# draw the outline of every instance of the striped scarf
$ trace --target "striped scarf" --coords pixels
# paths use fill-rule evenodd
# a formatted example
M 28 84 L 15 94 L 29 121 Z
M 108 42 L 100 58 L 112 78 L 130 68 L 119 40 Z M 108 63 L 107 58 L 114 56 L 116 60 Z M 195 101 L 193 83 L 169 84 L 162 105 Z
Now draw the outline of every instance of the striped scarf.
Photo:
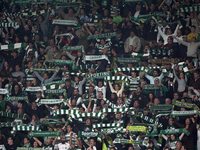
M 23 114 L 18 114 L 7 112 L 1 112 L 0 115 L 1 117 L 5 117 L 19 119 L 26 120 L 27 119 L 25 115 Z
M 33 12 L 31 11 L 24 13 L 21 14 L 24 16 L 35 16 L 43 14 L 47 11 L 43 10 L 40 10 L 42 11 L 37 11 Z
M 65 80 L 58 80 L 60 81 L 55 81 L 43 83 L 43 90 L 50 89 L 58 89 L 59 87 L 59 85 L 64 84 L 65 84 Z
M 51 23 L 53 24 L 66 25 L 78 26 L 77 25 L 78 23 L 76 21 L 72 20 L 66 20 L 56 19 Z
M 16 125 L 20 125 L 22 123 L 20 122 L 1 122 L 0 125 L 0 127 L 12 127 Z
M 55 112 L 54 116 L 61 115 L 65 115 L 69 114 L 69 115 L 81 113 L 77 110 L 71 110 L 59 109 L 59 110 Z
M 147 67 L 141 66 L 143 67 L 128 68 L 127 67 L 119 68 L 118 68 L 114 70 L 115 73 L 119 72 L 128 71 L 128 72 L 135 71 L 144 71 L 148 72 L 149 70 L 163 68 L 159 66 L 153 67 Z
M 110 62 L 107 56 L 103 55 L 85 55 L 85 58 L 84 56 L 83 62 L 87 61 L 100 60 L 104 59 L 108 61 L 109 65 L 110 63 Z
M 52 90 L 46 90 L 45 93 L 48 94 L 63 94 L 64 98 L 67 98 L 66 90 L 64 89 L 54 89 Z
M 4 94 L 4 95 L 9 93 L 7 89 L 0 89 L 0 94 Z
M 172 129 L 174 128 L 170 129 L 162 130 L 161 129 L 160 134 L 168 135 L 173 134 L 177 134 L 184 133 L 188 136 L 190 133 L 185 129 L 184 128 L 180 129 Z
M 178 13 L 192 12 L 195 12 L 200 10 L 200 5 L 195 5 L 193 6 L 188 6 L 180 8 L 179 7 Z
M 151 107 L 150 108 L 153 112 L 158 111 L 171 111 L 172 110 L 172 106 L 174 105 L 159 104 L 155 104 L 157 105 L 153 104 L 149 106 Z
M 16 43 L 16 44 L 2 45 L 0 45 L 0 50 L 5 50 L 10 49 L 8 50 L 13 49 L 11 50 L 19 48 L 24 48 L 26 46 L 25 43 Z
M 94 16 L 94 18 L 91 12 L 89 15 L 90 17 L 90 23 L 98 23 L 98 13 L 96 11 L 96 14 Z
M 128 80 L 129 79 L 125 76 L 108 76 L 104 78 L 104 86 L 105 86 L 107 81 L 110 80 L 112 82 L 113 81 L 117 81 L 124 80 L 125 82 L 125 86 L 128 86 L 129 85 Z
M 117 123 L 108 123 L 106 124 L 101 123 L 97 124 L 93 124 L 93 126 L 91 127 L 96 128 L 103 128 L 108 127 L 106 128 L 111 127 L 120 127 L 121 125 Z
M 123 112 L 134 111 L 134 109 L 132 108 L 106 108 L 99 110 L 104 113 L 118 112 Z
M 158 125 L 161 127 L 163 127 L 162 123 L 157 122 L 156 120 L 147 116 L 146 116 L 142 113 L 140 116 L 140 118 L 153 124 Z
M 37 126 L 33 126 L 21 125 L 17 125 L 13 127 L 11 131 L 11 134 L 15 133 L 13 132 L 16 131 L 41 131 L 41 129 Z
M 110 76 L 110 72 L 101 72 L 99 73 L 87 74 L 86 79 L 95 78 L 103 78 L 107 76 Z
M 101 134 L 111 134 L 124 133 L 126 132 L 126 128 L 121 127 L 117 127 L 115 128 L 109 128 L 101 129 Z
M 5 23 L 0 23 L 0 27 L 10 27 L 19 28 L 19 24 L 16 22 L 9 23 L 7 22 Z
M 74 118 L 79 118 L 88 117 L 101 118 L 103 121 L 105 118 L 104 114 L 100 112 L 101 113 L 82 113 L 72 114 L 71 117 Z

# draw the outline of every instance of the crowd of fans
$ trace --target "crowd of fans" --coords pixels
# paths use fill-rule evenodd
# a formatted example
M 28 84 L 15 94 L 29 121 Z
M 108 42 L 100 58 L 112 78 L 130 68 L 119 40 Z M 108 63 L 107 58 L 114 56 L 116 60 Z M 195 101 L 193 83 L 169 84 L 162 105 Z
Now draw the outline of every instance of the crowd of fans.
M 88 150 L 189 150 L 200 149 L 200 128 L 199 123 L 200 91 L 200 72 L 199 68 L 200 48 L 200 38 L 199 33 L 200 25 L 199 0 L 186 0 L 182 1 L 174 0 L 84 0 L 41 0 L 25 1 L 4 0 L 0 2 L 0 107 L 0 149 L 13 150 L 27 149 L 59 150 L 63 149 Z

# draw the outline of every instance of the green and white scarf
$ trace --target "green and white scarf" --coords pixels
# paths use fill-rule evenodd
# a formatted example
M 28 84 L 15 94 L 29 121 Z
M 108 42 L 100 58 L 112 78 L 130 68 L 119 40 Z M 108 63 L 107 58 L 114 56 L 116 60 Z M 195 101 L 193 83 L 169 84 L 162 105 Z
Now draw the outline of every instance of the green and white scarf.
M 61 132 L 55 131 L 35 131 L 28 134 L 29 137 L 40 137 L 51 136 L 49 137 L 54 136 L 61 136 Z
M 65 100 L 63 99 L 41 99 L 39 102 L 39 104 L 44 104 L 48 105 L 55 104 L 59 104 L 63 102 Z
M 83 58 L 83 62 L 88 61 L 100 60 L 104 59 L 107 60 L 110 65 L 110 62 L 107 56 L 103 55 L 85 55 L 84 60 Z
M 193 6 L 188 6 L 180 8 L 179 7 L 178 13 L 192 12 L 195 12 L 200 10 L 200 5 L 195 5 Z
M 137 53 L 133 52 L 131 55 L 133 56 L 144 57 L 150 56 L 150 54 Z
M 77 51 L 81 50 L 83 54 L 85 53 L 84 48 L 83 46 L 65 46 L 67 47 L 63 47 L 62 50 L 65 51 L 75 51 L 73 50 Z
M 23 114 L 18 114 L 7 112 L 1 112 L 0 115 L 1 117 L 5 117 L 19 119 L 26 120 L 27 119 L 25 115 Z
M 142 89 L 145 90 L 160 90 L 160 95 L 163 96 L 163 86 L 162 85 L 150 84 L 146 84 L 142 86 Z
M 45 10 L 40 10 L 42 11 L 33 11 L 35 12 L 30 11 L 26 13 L 22 13 L 23 16 L 35 16 L 40 15 L 45 13 Z
M 116 57 L 115 60 L 116 62 L 125 63 L 135 63 L 139 62 L 139 58 L 126 58 Z
M 2 100 L 7 101 L 21 101 L 26 100 L 27 102 L 28 98 L 26 97 L 6 97 Z
M 132 108 L 106 108 L 99 110 L 104 113 L 108 113 L 117 112 L 123 112 L 134 111 L 134 109 Z
M 1 122 L 0 125 L 0 127 L 12 127 L 16 125 L 20 125 L 22 123 L 20 122 Z
M 103 78 L 109 76 L 110 76 L 110 72 L 101 72 L 99 73 L 87 74 L 86 79 L 95 78 Z
M 194 110 L 192 111 L 172 111 L 171 115 L 174 116 L 184 116 L 198 114 L 199 116 L 199 111 L 198 110 Z
M 114 70 L 115 74 L 117 72 L 129 71 L 127 72 L 136 71 L 144 71 L 148 72 L 149 70 L 162 68 L 164 68 L 159 66 L 153 67 L 145 67 L 143 66 L 141 67 L 129 68 L 125 67 L 121 68 L 118 68 Z
M 93 126 L 91 127 L 95 128 L 99 128 L 112 127 L 118 127 L 122 126 L 118 123 L 108 123 L 106 124 L 101 123 L 97 124 L 93 124 Z
M 43 121 L 42 123 L 38 123 L 36 124 L 47 125 L 62 124 L 65 124 L 66 122 L 67 121 L 61 122 L 62 121 L 50 122 L 45 122 Z
M 3 94 L 4 95 L 9 93 L 7 89 L 0 89 L 0 94 Z
M 48 67 L 44 66 L 46 67 L 43 66 L 41 67 L 33 67 L 32 69 L 35 71 L 54 71 L 55 69 L 55 67 L 49 67 L 51 66 Z
M 0 45 L 0 50 L 5 50 L 10 49 L 8 50 L 13 49 L 21 48 L 26 46 L 25 43 L 16 43 L 16 44 L 2 45 Z
M 183 64 L 183 70 L 186 75 L 188 78 L 191 77 L 191 74 L 186 64 L 184 62 Z
M 184 133 L 188 136 L 190 133 L 185 129 L 184 128 L 180 129 L 172 129 L 174 128 L 170 129 L 162 130 L 161 129 L 160 134 L 168 135 L 173 134 L 177 134 Z
M 121 133 L 125 133 L 126 132 L 126 128 L 120 127 L 116 127 L 118 128 L 109 128 L 101 129 L 101 133 L 104 134 L 115 134 L 120 132 Z
M 56 19 L 51 23 L 53 24 L 66 25 L 68 25 L 77 26 L 78 22 L 73 20 L 66 20 Z
M 43 92 L 42 88 L 40 87 L 29 87 L 25 89 L 25 91 L 32 92 L 42 91 Z
M 87 74 L 85 73 L 80 73 L 70 72 L 66 72 L 66 74 L 74 75 L 77 76 L 81 76 Z
M 63 94 L 64 98 L 67 98 L 66 90 L 64 89 L 56 89 L 50 90 L 51 89 L 45 91 L 46 94 Z
M 57 37 L 62 36 L 70 36 L 70 37 L 72 41 L 75 37 L 70 33 L 62 33 L 64 34 L 60 34 L 56 35 L 56 39 L 57 41 Z
M 70 65 L 74 63 L 74 62 L 75 61 L 71 60 L 58 59 L 54 60 L 45 60 L 45 62 L 56 64 L 61 65 Z
M 128 80 L 129 79 L 125 76 L 108 76 L 104 78 L 104 86 L 105 86 L 107 81 L 109 80 L 112 81 L 116 80 L 117 81 L 124 80 L 125 82 L 125 86 L 128 86 L 129 85 Z
M 176 100 L 173 100 L 172 104 L 180 107 L 189 108 L 196 110 L 199 110 L 198 106 L 196 104 L 186 103 L 181 102 Z
M 7 23 L 3 22 L 5 23 L 0 23 L 0 27 L 11 27 L 18 28 L 19 26 L 20 25 L 16 22 L 9 23 L 5 22 Z
M 78 136 L 81 137 L 100 137 L 100 136 L 99 132 L 95 131 L 86 131 L 88 132 L 84 131 L 80 131 Z
M 121 139 L 117 138 L 112 142 L 115 143 L 128 144 L 141 145 L 143 145 L 147 147 L 149 146 L 148 141 L 141 141 L 126 139 Z
M 75 109 L 71 110 L 59 109 L 59 110 L 55 112 L 54 116 L 61 115 L 65 115 L 69 114 L 69 115 L 81 113 L 79 111 Z
M 150 109 L 153 111 L 171 111 L 173 106 L 173 105 L 159 104 L 152 104 L 151 106 L 150 104 Z
M 87 38 L 87 40 L 94 39 L 108 38 L 109 36 L 109 38 L 112 37 L 116 36 L 118 34 L 114 33 L 106 33 L 104 34 L 100 34 L 92 35 Z
M 64 84 L 66 80 L 58 80 L 60 81 L 55 81 L 43 83 L 43 86 L 47 86 L 55 84 Z
M 146 117 L 143 113 L 140 115 L 140 119 L 141 118 L 144 120 L 156 125 L 160 125 L 158 126 L 163 127 L 162 123 L 157 122 L 156 120 L 147 116 Z
M 88 117 L 101 118 L 103 121 L 105 118 L 104 114 L 100 112 L 101 113 L 82 113 L 72 114 L 71 117 L 74 118 L 79 118 Z
M 33 126 L 21 125 L 17 125 L 13 127 L 11 133 L 13 133 L 15 131 L 41 131 L 41 129 L 37 126 Z

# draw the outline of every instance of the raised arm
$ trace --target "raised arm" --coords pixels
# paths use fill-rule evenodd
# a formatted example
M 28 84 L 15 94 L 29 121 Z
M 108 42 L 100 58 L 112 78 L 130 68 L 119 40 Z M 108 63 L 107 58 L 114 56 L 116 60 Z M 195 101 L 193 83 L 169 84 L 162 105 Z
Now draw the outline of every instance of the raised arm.
M 56 141 L 58 137 L 56 136 L 52 143 L 53 146 L 55 146 Z
M 168 139 L 168 137 L 163 134 L 160 135 L 167 141 Z
M 180 142 L 181 141 L 185 133 L 182 133 L 179 137 Z
M 112 86 L 110 81 L 108 81 L 110 89 L 111 89 L 111 92 L 115 92 L 114 88 Z
M 188 42 L 185 42 L 179 39 L 174 36 L 171 37 L 175 39 L 178 41 L 178 42 L 186 46 L 188 46 Z
M 33 137 L 34 140 L 41 146 L 42 146 L 42 142 L 35 137 Z
M 37 71 L 32 72 L 35 74 L 38 79 L 42 82 L 44 79 Z
M 123 79 L 122 83 L 121 88 L 119 92 L 122 93 L 124 89 L 124 83 L 125 81 Z
M 72 55 L 67 51 L 66 52 L 67 55 L 70 59 L 75 60 L 76 57 Z
M 163 38 L 167 35 L 165 34 L 161 31 L 161 30 L 160 26 L 158 24 L 158 32 L 162 37 Z

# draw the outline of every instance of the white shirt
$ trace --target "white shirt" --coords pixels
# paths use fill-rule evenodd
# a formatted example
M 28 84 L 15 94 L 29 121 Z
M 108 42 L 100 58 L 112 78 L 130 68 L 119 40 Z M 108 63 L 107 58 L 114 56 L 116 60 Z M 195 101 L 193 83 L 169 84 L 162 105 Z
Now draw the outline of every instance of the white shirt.
M 68 143 L 64 143 L 66 144 L 59 143 L 58 145 L 58 149 L 61 150 L 70 150 L 71 148 L 70 144 Z
M 107 97 L 106 96 L 106 87 L 102 86 L 102 87 L 95 86 L 94 90 L 95 88 L 96 92 L 97 99 L 98 97 L 98 93 L 101 92 L 103 93 L 103 98 Z

